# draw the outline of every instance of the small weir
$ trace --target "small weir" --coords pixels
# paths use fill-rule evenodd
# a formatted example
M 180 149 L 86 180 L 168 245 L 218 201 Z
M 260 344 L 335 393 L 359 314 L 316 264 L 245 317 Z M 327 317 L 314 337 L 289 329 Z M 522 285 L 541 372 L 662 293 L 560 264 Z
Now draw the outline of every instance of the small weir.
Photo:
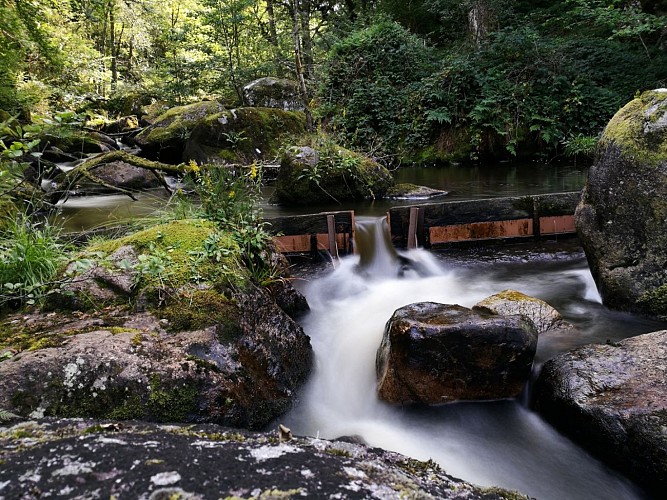
M 386 218 L 358 218 L 353 244 L 357 254 L 342 256 L 338 267 L 299 285 L 309 302 L 312 310 L 301 322 L 312 339 L 317 364 L 297 407 L 281 421 L 298 434 L 332 438 L 352 436 L 370 445 L 392 450 L 423 460 L 434 459 L 448 473 L 477 484 L 515 489 L 540 499 L 643 498 L 642 491 L 615 471 L 611 470 L 549 426 L 527 406 L 528 396 L 505 401 L 456 403 L 434 407 L 398 407 L 385 404 L 376 397 L 375 356 L 387 321 L 398 307 L 423 300 L 470 307 L 481 299 L 510 287 L 551 302 L 570 321 L 576 324 L 584 333 L 570 338 L 540 338 L 536 366 L 554 354 L 590 342 L 604 342 L 659 329 L 657 324 L 627 315 L 612 312 L 602 307 L 582 253 L 575 245 L 563 249 L 553 244 L 514 251 L 508 247 L 494 247 L 494 257 L 477 261 L 466 254 L 464 265 L 459 265 L 455 256 L 434 254 L 422 249 L 396 250 L 389 240 Z

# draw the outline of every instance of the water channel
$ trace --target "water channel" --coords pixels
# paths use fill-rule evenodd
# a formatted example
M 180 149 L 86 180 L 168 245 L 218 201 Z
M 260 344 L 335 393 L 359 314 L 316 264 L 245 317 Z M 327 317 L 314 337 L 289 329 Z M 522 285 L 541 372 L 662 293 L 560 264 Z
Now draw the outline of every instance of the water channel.
M 326 267 L 295 268 L 296 283 L 308 299 L 312 311 L 301 321 L 312 341 L 316 360 L 313 375 L 301 395 L 299 405 L 281 420 L 297 434 L 333 438 L 352 435 L 373 446 L 397 451 L 419 459 L 434 459 L 447 473 L 481 485 L 495 485 L 517 490 L 540 499 L 625 499 L 646 498 L 640 489 L 617 472 L 611 470 L 545 423 L 530 407 L 530 387 L 514 401 L 459 403 L 427 408 L 394 407 L 379 402 L 375 394 L 375 355 L 386 323 L 395 309 L 413 302 L 429 301 L 470 306 L 488 296 L 509 288 L 546 300 L 579 328 L 580 334 L 540 337 L 534 370 L 555 354 L 587 343 L 613 341 L 667 327 L 664 323 L 608 310 L 602 305 L 577 239 L 431 253 L 418 249 L 405 254 L 419 264 L 419 272 L 398 273 L 395 258 L 378 231 L 382 224 L 379 218 L 393 204 L 409 202 L 382 202 L 288 210 L 265 203 L 265 216 L 354 208 L 361 222 L 359 230 L 368 240 L 364 246 L 373 250 L 360 267 L 359 256 L 344 257 L 336 270 Z M 450 191 L 449 200 L 581 190 L 585 182 L 586 168 L 535 164 L 517 165 L 506 164 L 489 166 L 405 169 L 395 173 L 399 182 L 411 182 Z M 160 195 L 148 195 L 136 202 L 117 197 L 72 199 L 63 206 L 62 214 L 71 230 L 148 213 L 166 202 Z M 266 187 L 267 200 L 272 189 Z

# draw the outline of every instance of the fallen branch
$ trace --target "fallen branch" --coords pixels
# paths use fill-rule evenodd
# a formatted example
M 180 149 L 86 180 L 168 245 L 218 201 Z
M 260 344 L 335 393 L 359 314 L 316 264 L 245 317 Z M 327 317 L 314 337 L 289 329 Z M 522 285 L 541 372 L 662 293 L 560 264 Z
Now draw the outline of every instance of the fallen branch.
M 93 174 L 93 170 L 103 165 L 119 161 L 148 170 L 154 174 L 166 190 L 171 193 L 169 186 L 164 178 L 164 174 L 177 175 L 184 175 L 193 171 L 189 164 L 184 163 L 177 165 L 167 164 L 142 158 L 123 151 L 113 151 L 90 158 L 66 173 L 61 181 L 52 193 L 50 193 L 52 204 L 68 197 L 71 190 L 80 180 L 84 179 L 110 190 L 124 194 L 136 201 L 136 197 L 132 191 L 109 184 Z

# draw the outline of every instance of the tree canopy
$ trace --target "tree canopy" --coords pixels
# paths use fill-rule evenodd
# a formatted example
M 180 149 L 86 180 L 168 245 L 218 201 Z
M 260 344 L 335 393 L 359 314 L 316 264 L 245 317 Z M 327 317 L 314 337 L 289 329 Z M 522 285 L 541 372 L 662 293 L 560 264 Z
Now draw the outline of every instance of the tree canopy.
M 554 153 L 579 136 L 595 137 L 612 114 L 638 91 L 662 86 L 667 75 L 665 44 L 667 2 L 627 0 L 510 1 L 506 0 L 418 0 L 407 2 L 392 0 L 0 0 L 0 109 L 27 120 L 32 115 L 68 110 L 84 113 L 92 110 L 113 116 L 132 113 L 138 105 L 162 100 L 169 106 L 212 97 L 230 105 L 243 105 L 242 87 L 255 78 L 266 76 L 287 77 L 301 82 L 302 97 L 320 123 L 351 145 L 412 160 L 448 159 L 525 154 L 538 151 Z

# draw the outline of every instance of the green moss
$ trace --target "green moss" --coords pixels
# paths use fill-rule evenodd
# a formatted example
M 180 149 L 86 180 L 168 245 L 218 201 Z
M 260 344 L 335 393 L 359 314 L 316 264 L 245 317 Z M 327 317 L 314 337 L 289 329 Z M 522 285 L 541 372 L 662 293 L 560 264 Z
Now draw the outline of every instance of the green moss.
M 138 135 L 138 139 L 153 143 L 162 143 L 187 139 L 197 125 L 201 124 L 207 116 L 220 113 L 224 108 L 219 102 L 213 101 L 206 101 L 183 106 L 174 107 L 161 114 L 155 121 L 155 126 Z
M 327 448 L 323 451 L 328 454 L 330 455 L 348 458 L 351 458 L 352 456 L 348 451 L 336 448 Z
M 204 258 L 204 243 L 217 229 L 214 223 L 206 220 L 195 219 L 193 220 L 178 220 L 152 227 L 118 239 L 100 242 L 89 246 L 85 253 L 94 255 L 99 252 L 108 256 L 123 246 L 132 246 L 138 254 L 154 261 L 151 268 L 151 262 L 147 260 L 139 289 L 160 289 L 166 287 L 176 290 L 202 277 L 214 285 L 244 287 L 247 279 L 247 271 L 240 263 L 240 249 L 230 233 L 223 233 L 216 240 L 217 249 L 226 250 L 220 261 Z
M 4 323 L 0 326 L 0 351 L 12 350 L 20 352 L 23 351 L 32 351 L 49 347 L 58 347 L 64 344 L 68 337 L 79 332 L 68 332 L 67 334 L 35 331 L 19 326 L 11 325 Z
M 168 305 L 161 311 L 161 315 L 169 321 L 169 331 L 176 331 L 197 330 L 216 325 L 220 340 L 235 340 L 241 333 L 238 326 L 239 320 L 239 313 L 234 303 L 217 291 L 210 289 L 206 290 L 197 290 Z M 187 300 L 187 308 L 182 304 Z
M 151 388 L 146 407 L 147 412 L 151 420 L 162 422 L 182 422 L 187 421 L 188 415 L 197 411 L 198 391 L 196 387 L 190 385 L 184 384 L 178 387 L 165 388 L 163 382 L 155 375 L 151 380 Z
M 663 317 L 667 316 L 667 284 L 665 284 L 647 291 L 642 294 L 637 301 L 638 306 L 647 313 Z
M 605 147 L 613 144 L 620 148 L 623 153 L 641 162 L 653 165 L 667 160 L 667 138 L 663 132 L 654 134 L 650 132 L 650 125 L 663 117 L 667 112 L 667 92 L 648 91 L 633 100 L 616 113 L 606 127 L 601 140 L 601 145 Z

